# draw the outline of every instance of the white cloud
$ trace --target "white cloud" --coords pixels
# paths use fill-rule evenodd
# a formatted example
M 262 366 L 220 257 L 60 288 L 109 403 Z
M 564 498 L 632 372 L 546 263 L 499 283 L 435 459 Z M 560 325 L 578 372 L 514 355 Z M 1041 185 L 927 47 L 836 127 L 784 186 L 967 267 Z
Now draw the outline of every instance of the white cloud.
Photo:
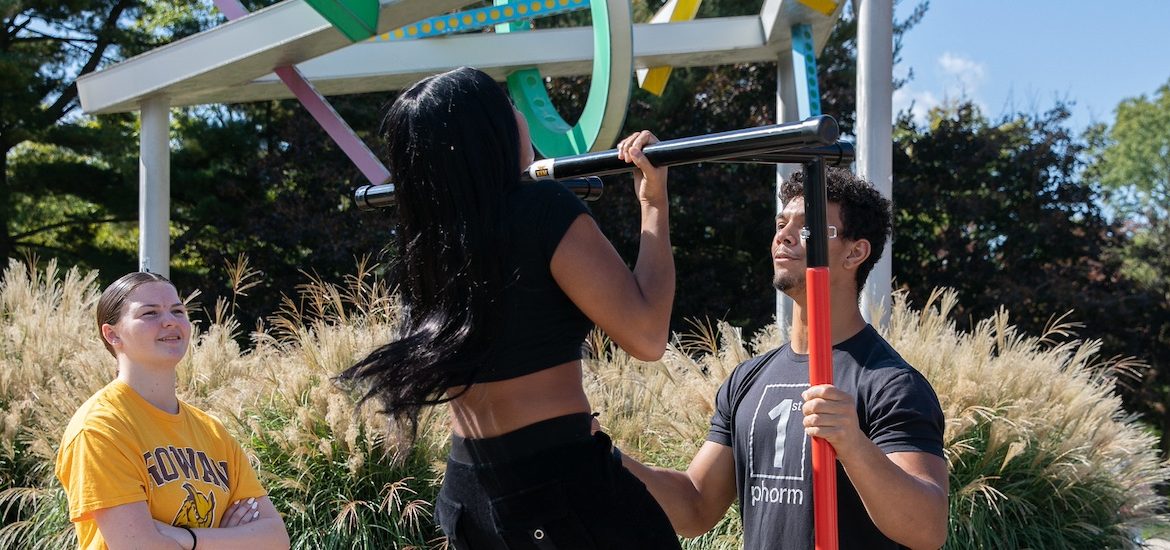
M 928 119 L 928 114 L 931 109 L 939 105 L 943 101 L 932 92 L 917 90 L 908 87 L 904 87 L 894 91 L 892 101 L 893 114 L 895 118 L 903 111 L 910 110 L 915 121 L 920 124 L 924 124 Z
M 947 96 L 974 96 L 985 78 L 986 74 L 986 66 L 982 63 L 945 51 L 937 60 L 939 67 L 944 75 L 953 79 L 953 83 L 947 85 Z
M 936 71 L 932 74 L 920 75 L 901 89 L 894 91 L 892 105 L 895 118 L 900 112 L 909 110 L 917 123 L 924 124 L 928 122 L 929 111 L 936 107 L 955 104 L 964 101 L 971 101 L 981 108 L 985 108 L 980 96 L 980 89 L 987 77 L 987 69 L 985 64 L 951 52 L 944 52 L 936 59 Z M 930 89 L 916 88 L 924 85 Z

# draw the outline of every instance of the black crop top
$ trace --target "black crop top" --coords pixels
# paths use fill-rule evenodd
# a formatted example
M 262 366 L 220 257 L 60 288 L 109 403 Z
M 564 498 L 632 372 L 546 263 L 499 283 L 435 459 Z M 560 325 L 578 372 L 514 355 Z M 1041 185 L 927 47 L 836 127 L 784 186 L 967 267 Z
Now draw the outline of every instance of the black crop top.
M 505 260 L 505 272 L 512 273 L 499 305 L 506 308 L 502 329 L 488 357 L 472 382 L 486 382 L 510 379 L 535 372 L 581 358 L 581 346 L 593 324 L 558 286 L 550 271 L 551 259 L 561 240 L 575 219 L 582 214 L 592 215 L 588 207 L 570 191 L 553 180 L 520 185 L 509 192 L 506 213 L 509 230 L 509 252 Z

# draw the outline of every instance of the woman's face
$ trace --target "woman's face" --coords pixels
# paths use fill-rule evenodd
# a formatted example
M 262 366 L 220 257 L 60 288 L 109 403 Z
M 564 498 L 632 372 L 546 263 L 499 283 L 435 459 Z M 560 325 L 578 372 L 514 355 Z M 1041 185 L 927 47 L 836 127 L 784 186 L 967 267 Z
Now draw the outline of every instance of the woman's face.
M 174 287 L 165 282 L 148 282 L 137 287 L 127 296 L 120 319 L 113 325 L 103 325 L 102 332 L 121 360 L 123 356 L 131 362 L 142 366 L 166 368 L 174 368 L 186 352 L 192 332 L 185 305 L 180 300 Z
M 514 114 L 516 118 L 519 134 L 520 167 L 522 171 L 526 170 L 535 160 L 535 156 L 532 144 L 528 125 L 523 114 L 513 107 Z

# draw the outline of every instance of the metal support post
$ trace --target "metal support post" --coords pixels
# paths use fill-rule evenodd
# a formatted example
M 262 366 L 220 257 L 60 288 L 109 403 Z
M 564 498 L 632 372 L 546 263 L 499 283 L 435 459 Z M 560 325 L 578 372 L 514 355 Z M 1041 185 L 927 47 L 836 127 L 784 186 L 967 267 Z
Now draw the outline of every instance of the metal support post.
M 142 102 L 141 107 L 139 202 L 139 270 L 153 272 L 169 277 L 169 253 L 170 237 L 169 233 L 170 195 L 169 102 L 163 97 L 152 97 Z
M 861 177 L 872 182 L 883 196 L 892 200 L 892 126 L 893 6 L 892 0 L 859 0 L 858 24 L 857 117 L 857 170 Z M 871 323 L 882 326 L 888 325 L 891 306 L 892 246 L 888 241 L 881 258 L 869 275 L 861 297 L 862 315 Z M 873 312 L 881 312 L 875 319 Z

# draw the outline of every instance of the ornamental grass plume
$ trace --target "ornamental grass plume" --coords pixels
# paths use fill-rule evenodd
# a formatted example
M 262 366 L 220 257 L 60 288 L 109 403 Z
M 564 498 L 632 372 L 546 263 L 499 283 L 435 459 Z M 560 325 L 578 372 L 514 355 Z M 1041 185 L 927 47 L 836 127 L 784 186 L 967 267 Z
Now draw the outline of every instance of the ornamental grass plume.
M 889 327 L 881 332 L 894 348 L 929 379 L 938 394 L 946 417 L 945 450 L 950 467 L 950 532 L 945 549 L 1140 548 L 1140 528 L 1166 525 L 1166 498 L 1156 493 L 1157 486 L 1170 478 L 1170 466 L 1158 458 L 1156 440 L 1133 415 L 1125 412 L 1115 390 L 1118 380 L 1140 366 L 1134 359 L 1100 357 L 1100 342 L 1072 339 L 1072 323 L 1056 321 L 1042 336 L 1026 336 L 1010 325 L 1006 309 L 983 321 L 970 333 L 959 332 L 948 318 L 957 303 L 954 290 L 936 290 L 921 311 L 910 309 L 903 294 L 896 295 Z M 738 329 L 719 322 L 715 327 L 698 323 L 690 335 L 677 338 L 660 363 L 639 363 L 607 343 L 588 364 L 589 396 L 622 451 L 653 465 L 684 469 L 705 438 L 716 389 L 740 361 L 780 345 L 786 338 L 770 326 L 748 342 Z M 743 546 L 735 507 L 711 533 L 683 543 L 689 549 L 729 549 Z
M 271 321 L 271 329 L 251 334 L 249 350 L 239 345 L 240 325 L 230 316 L 231 303 L 220 301 L 211 311 L 211 323 L 196 322 L 190 351 L 179 367 L 179 397 L 219 417 L 247 451 L 271 497 L 285 518 L 294 548 L 341 548 L 432 547 L 444 543 L 432 521 L 430 501 L 437 490 L 438 463 L 444 449 L 434 427 L 444 425 L 434 414 L 426 417 L 413 447 L 372 410 L 356 410 L 353 398 L 333 385 L 331 377 L 392 335 L 400 304 L 364 264 L 340 287 L 311 278 Z M 93 308 L 99 292 L 96 273 L 82 275 L 76 268 L 62 274 L 52 261 L 42 270 L 12 261 L 0 282 L 0 478 L 0 548 L 76 548 L 77 541 L 67 516 L 65 496 L 52 470 L 62 430 L 78 406 L 115 376 L 114 362 L 100 343 L 93 325 Z
M 892 345 L 930 380 L 938 393 L 947 419 L 945 442 L 950 469 L 950 534 L 946 548 L 963 549 L 1008 548 L 1140 548 L 1136 535 L 1142 527 L 1166 526 L 1166 499 L 1155 490 L 1170 477 L 1168 466 L 1157 456 L 1157 439 L 1124 409 L 1116 390 L 1119 376 L 1127 376 L 1141 364 L 1129 358 L 1102 359 L 1099 341 L 1070 339 L 1074 325 L 1057 317 L 1043 336 L 1024 335 L 1010 324 L 1006 308 L 979 323 L 971 333 L 960 333 L 948 319 L 956 304 L 956 293 L 949 290 L 934 292 L 921 311 L 912 311 L 899 296 L 887 334 Z
M 897 295 L 885 337 L 937 390 L 947 418 L 946 451 L 950 467 L 950 535 L 945 548 L 1136 548 L 1135 531 L 1143 526 L 1166 525 L 1165 500 L 1154 491 L 1170 471 L 1158 458 L 1154 439 L 1123 408 L 1114 390 L 1117 378 L 1136 366 L 1133 360 L 1102 360 L 1099 342 L 1071 339 L 1071 324 L 1057 322 L 1041 337 L 1020 334 L 1004 311 L 982 322 L 970 333 L 959 332 L 948 318 L 955 305 L 955 292 L 939 291 L 917 312 Z M 339 285 L 313 276 L 246 340 L 231 315 L 235 298 L 214 304 L 198 327 L 179 373 L 179 396 L 219 417 L 243 445 L 284 518 L 295 548 L 443 548 L 446 543 L 432 520 L 432 505 L 442 476 L 448 431 L 444 406 L 425 410 L 415 439 L 370 408 L 355 409 L 355 396 L 337 388 L 330 378 L 394 334 L 402 307 L 398 298 L 364 262 Z M 0 548 L 71 548 L 77 546 L 52 466 L 61 432 L 78 405 L 114 377 L 113 363 L 97 337 L 92 318 L 98 292 L 96 274 L 60 270 L 54 261 L 39 269 L 12 261 L 0 281 L 0 506 Z M 596 332 L 589 337 L 585 387 L 605 429 L 625 452 L 653 465 L 684 469 L 705 438 L 716 389 L 739 362 L 778 345 L 786 337 L 770 327 L 748 339 L 735 326 L 697 322 L 688 334 L 676 335 L 661 362 L 637 362 Z M 709 534 L 683 542 L 689 550 L 729 550 L 743 547 L 735 508 Z M 228 269 L 241 292 L 259 276 L 242 258 Z

